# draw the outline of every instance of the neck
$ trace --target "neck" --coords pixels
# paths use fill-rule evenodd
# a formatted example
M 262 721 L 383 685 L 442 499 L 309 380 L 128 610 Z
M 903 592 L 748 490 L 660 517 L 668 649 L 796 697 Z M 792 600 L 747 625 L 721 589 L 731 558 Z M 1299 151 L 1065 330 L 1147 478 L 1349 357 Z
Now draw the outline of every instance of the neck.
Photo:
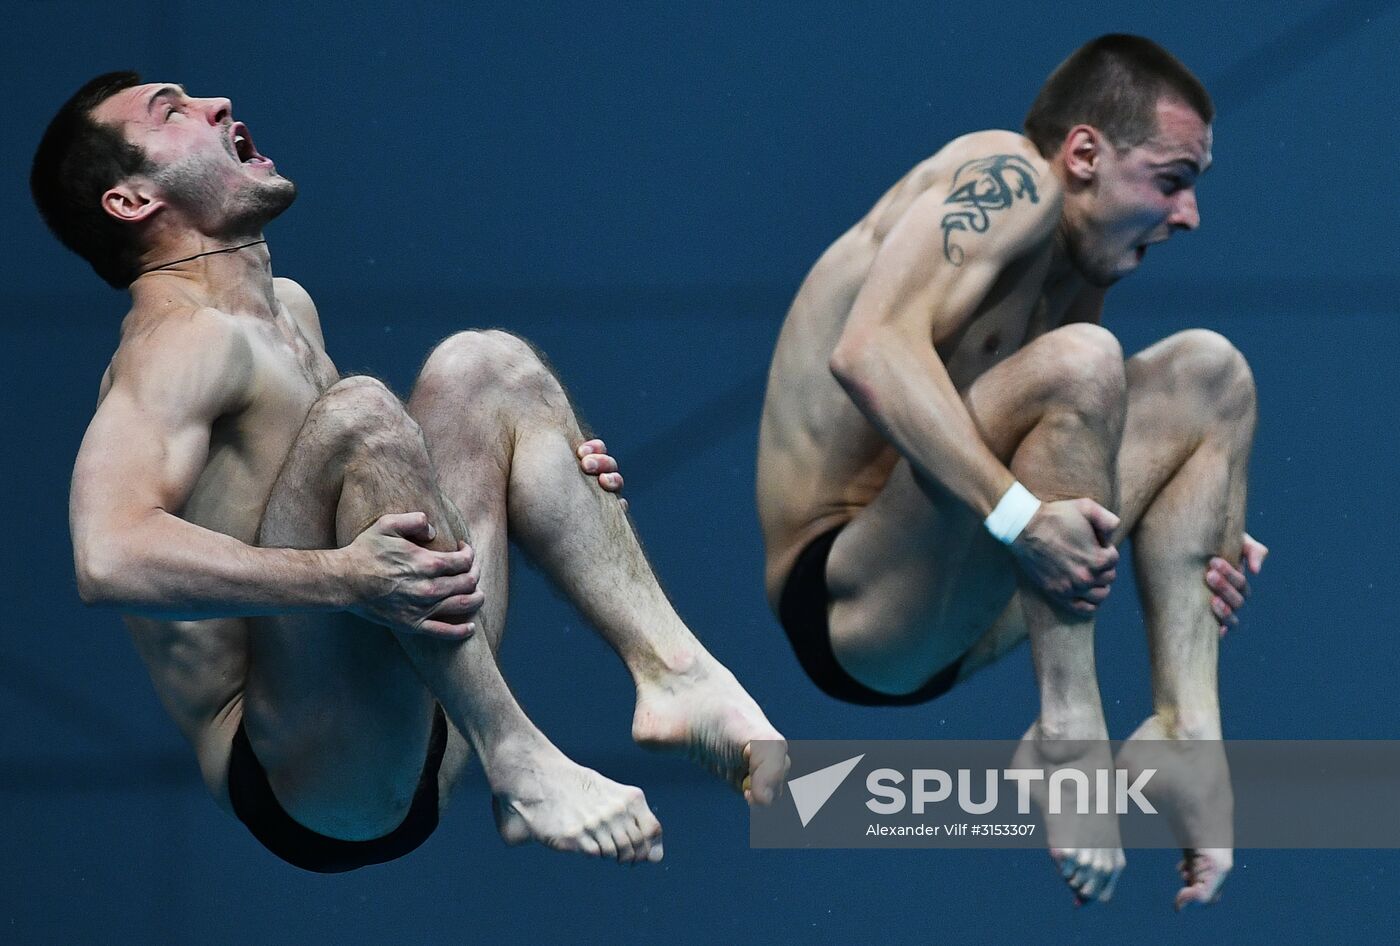
M 1061 157 L 1057 156 L 1051 162 L 1052 173 L 1058 178 L 1063 196 L 1060 217 L 1055 231 L 1053 250 L 1045 281 L 1045 294 L 1049 302 L 1071 299 L 1089 285 L 1076 264 L 1070 249 L 1070 229 L 1078 226 L 1079 200 L 1085 185 L 1068 174 Z
M 162 244 L 143 255 L 140 265 L 141 275 L 129 286 L 135 303 L 180 294 L 202 306 L 272 318 L 277 310 L 273 287 L 270 252 L 259 233 L 235 238 L 213 238 L 201 235 L 195 239 Z
M 1088 286 L 1088 282 L 1075 264 L 1069 251 L 1065 220 L 1063 215 L 1055 231 L 1054 244 L 1050 262 L 1045 279 L 1045 296 L 1050 300 L 1072 297 Z

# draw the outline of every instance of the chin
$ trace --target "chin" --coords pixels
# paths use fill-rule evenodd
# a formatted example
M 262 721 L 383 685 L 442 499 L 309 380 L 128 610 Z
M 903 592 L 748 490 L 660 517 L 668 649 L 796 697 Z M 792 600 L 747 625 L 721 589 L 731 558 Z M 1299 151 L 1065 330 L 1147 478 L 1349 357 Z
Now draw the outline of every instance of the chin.
M 1087 283 L 1096 288 L 1105 289 L 1115 284 L 1132 269 L 1123 270 L 1115 265 L 1116 261 L 1111 261 L 1098 254 L 1089 252 L 1075 240 L 1069 240 L 1065 243 L 1069 260 L 1074 269 Z
M 1111 269 L 1108 266 L 1092 265 L 1076 265 L 1076 270 L 1085 281 L 1095 288 L 1106 289 L 1113 285 L 1131 272 L 1134 267 L 1125 270 Z
M 293 204 L 297 194 L 297 187 L 291 180 L 280 177 L 261 183 L 256 189 L 251 189 L 240 196 L 239 205 L 236 216 L 239 221 L 260 227 L 264 223 L 276 218 Z
M 276 189 L 275 200 L 271 201 L 272 217 L 279 215 L 294 203 L 298 192 L 295 184 L 289 179 L 279 177 L 277 180 L 280 186 Z

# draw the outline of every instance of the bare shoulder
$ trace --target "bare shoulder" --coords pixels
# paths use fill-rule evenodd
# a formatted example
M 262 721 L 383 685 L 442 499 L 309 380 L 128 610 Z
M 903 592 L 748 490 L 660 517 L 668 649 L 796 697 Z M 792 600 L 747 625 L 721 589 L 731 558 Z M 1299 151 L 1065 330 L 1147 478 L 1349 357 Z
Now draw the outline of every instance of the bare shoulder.
M 1030 140 L 1020 133 L 1002 129 L 990 129 L 965 134 L 948 142 L 935 156 L 947 163 L 955 163 L 978 157 L 1000 154 L 1017 155 L 1033 165 L 1039 173 L 1048 171 L 1048 165 Z
M 995 207 L 1016 208 L 1029 218 L 1057 220 L 1062 206 L 1062 193 L 1059 181 L 1031 141 L 1018 133 L 1001 130 L 987 130 L 962 136 L 952 141 L 935 156 L 939 181 L 944 185 L 943 195 L 947 204 L 974 203 L 990 209 Z
M 190 409 L 217 415 L 245 403 L 252 386 L 255 359 L 244 325 L 226 313 L 212 308 L 189 307 L 156 313 L 132 312 L 123 326 L 121 341 L 103 378 L 103 397 L 118 388 L 148 409 Z
M 938 236 L 944 259 L 957 268 L 970 252 L 990 260 L 1005 260 L 1041 247 L 1052 235 L 1062 212 L 1062 189 L 1048 163 L 1025 136 L 1009 131 L 993 130 L 970 133 L 953 140 L 925 163 L 923 170 L 926 187 L 909 205 L 901 223 Z
M 1019 253 L 1051 235 L 1062 208 L 1060 183 L 1032 143 L 1020 133 L 1002 130 L 985 130 L 959 136 L 915 167 L 876 205 L 867 221 L 878 243 L 898 226 L 948 238 L 949 262 L 959 258 L 958 231 L 972 230 L 988 248 Z
M 929 159 L 930 172 L 943 179 L 952 179 L 969 162 L 986 161 L 1001 157 L 1007 163 L 1019 166 L 1037 180 L 1055 186 L 1048 163 L 1040 154 L 1031 141 L 1019 133 L 1005 130 L 985 130 L 966 134 L 950 141 Z
M 324 347 L 324 340 L 321 330 L 318 312 L 310 294 L 298 282 L 286 277 L 277 277 L 273 280 L 275 294 L 304 333 Z
M 287 277 L 274 277 L 273 282 L 275 294 L 280 301 L 290 309 L 300 312 L 309 311 L 314 315 L 315 311 L 314 303 L 308 292 L 297 282 Z

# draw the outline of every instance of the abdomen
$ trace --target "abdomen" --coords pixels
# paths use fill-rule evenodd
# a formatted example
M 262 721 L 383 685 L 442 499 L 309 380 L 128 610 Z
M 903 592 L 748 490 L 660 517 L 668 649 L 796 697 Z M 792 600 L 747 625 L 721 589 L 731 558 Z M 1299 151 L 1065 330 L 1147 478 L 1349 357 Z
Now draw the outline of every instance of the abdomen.
M 769 375 L 759 439 L 757 482 L 758 509 L 767 553 L 767 582 L 770 601 L 775 601 L 789 567 L 806 543 L 825 530 L 848 520 L 877 494 L 897 456 L 854 405 L 829 371 L 829 361 L 877 249 L 872 235 L 859 225 L 833 244 L 812 269 L 790 309 L 779 337 Z

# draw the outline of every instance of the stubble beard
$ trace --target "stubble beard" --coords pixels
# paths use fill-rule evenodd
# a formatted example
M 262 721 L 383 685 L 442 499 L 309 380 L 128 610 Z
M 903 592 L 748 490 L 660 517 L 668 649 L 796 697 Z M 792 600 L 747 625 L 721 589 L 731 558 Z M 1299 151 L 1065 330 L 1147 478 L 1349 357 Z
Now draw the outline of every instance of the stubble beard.
M 1123 274 L 1119 273 L 1104 260 L 1096 258 L 1095 255 L 1085 250 L 1078 236 L 1067 233 L 1065 241 L 1066 253 L 1073 267 L 1088 283 L 1096 288 L 1107 289 L 1121 279 Z
M 294 202 L 297 192 L 294 182 L 273 172 L 266 172 L 265 179 L 257 180 L 241 177 L 230 188 L 224 169 L 210 170 L 198 160 L 173 164 L 157 171 L 153 176 L 171 202 L 189 212 L 195 219 L 204 221 L 233 235 L 256 234 L 268 222 L 280 215 Z
M 254 182 L 254 186 L 247 188 L 236 195 L 236 205 L 233 216 L 241 223 L 259 230 L 268 222 L 277 217 L 292 205 L 297 195 L 296 185 L 292 181 L 273 172 L 267 180 Z

